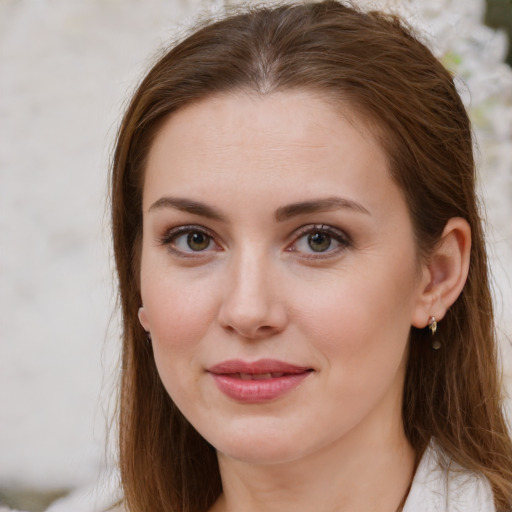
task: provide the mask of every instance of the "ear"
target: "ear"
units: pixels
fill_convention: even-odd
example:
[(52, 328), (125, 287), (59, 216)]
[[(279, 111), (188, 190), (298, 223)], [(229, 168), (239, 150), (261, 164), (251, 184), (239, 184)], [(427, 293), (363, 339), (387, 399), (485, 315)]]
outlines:
[(145, 312), (144, 306), (141, 306), (138, 311), (138, 315), (139, 321), (146, 332), (149, 332), (150, 330), (149, 326), (149, 322), (146, 311)]
[(471, 242), (471, 228), (465, 219), (457, 217), (449, 220), (446, 225), (440, 240), (428, 259), (422, 266), (422, 281), (420, 287), (420, 295), (413, 314), (412, 325), (419, 328), (427, 327), (430, 316), (435, 316), (437, 321), (441, 320), (460, 294), (465, 284), (469, 269)]

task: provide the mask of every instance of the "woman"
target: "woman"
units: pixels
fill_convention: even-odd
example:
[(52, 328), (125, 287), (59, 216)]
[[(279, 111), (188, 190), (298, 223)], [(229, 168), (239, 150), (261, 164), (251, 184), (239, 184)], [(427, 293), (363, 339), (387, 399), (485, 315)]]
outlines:
[(124, 324), (124, 343), (120, 414), (120, 464), (127, 511), (335, 511), (509, 510), (512, 502), (512, 445), (502, 411), (485, 249), (476, 198), (470, 123), (449, 74), (397, 19), (377, 13), (364, 13), (335, 1), (253, 9), (203, 26), (163, 56), (143, 80), (122, 121), (113, 163), (112, 186), (114, 244)]

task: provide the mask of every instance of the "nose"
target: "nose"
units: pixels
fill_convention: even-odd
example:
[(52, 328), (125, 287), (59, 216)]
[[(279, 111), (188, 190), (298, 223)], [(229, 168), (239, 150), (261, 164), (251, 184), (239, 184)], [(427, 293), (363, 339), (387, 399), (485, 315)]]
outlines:
[(279, 333), (284, 330), (288, 321), (288, 316), (282, 295), (282, 291), (276, 272), (272, 272), (272, 266), (268, 259), (254, 253), (241, 255), (230, 262), (226, 285), (224, 289), (223, 300), (219, 312), (219, 322), (224, 329), (235, 333), (247, 339), (257, 339), (266, 338)]

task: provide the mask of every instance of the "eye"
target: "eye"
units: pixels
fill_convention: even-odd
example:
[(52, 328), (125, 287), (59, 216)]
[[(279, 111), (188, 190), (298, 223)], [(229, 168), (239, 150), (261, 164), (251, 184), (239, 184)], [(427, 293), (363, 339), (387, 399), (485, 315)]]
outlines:
[(187, 247), (193, 251), (202, 251), (206, 250), (209, 246), (211, 242), (211, 238), (204, 233), (195, 231), (197, 232), (191, 232), (185, 235), (180, 236), (175, 239), (175, 246), (179, 247), (185, 243)]
[(199, 253), (208, 253), (212, 250), (218, 250), (219, 246), (215, 242), (213, 236), (204, 228), (197, 226), (180, 226), (167, 231), (160, 241), (161, 245), (167, 246), (171, 252), (179, 256), (188, 257), (199, 256)]
[(295, 241), (289, 246), (287, 250), (293, 252), (299, 252), (304, 254), (308, 257), (327, 257), (335, 254), (351, 245), (349, 237), (342, 231), (334, 227), (323, 225), (311, 225), (302, 227), (297, 231)]
[(325, 233), (321, 232), (315, 232), (307, 235), (307, 243), (310, 248), (315, 252), (325, 252), (330, 248), (332, 244), (332, 240), (331, 236)]

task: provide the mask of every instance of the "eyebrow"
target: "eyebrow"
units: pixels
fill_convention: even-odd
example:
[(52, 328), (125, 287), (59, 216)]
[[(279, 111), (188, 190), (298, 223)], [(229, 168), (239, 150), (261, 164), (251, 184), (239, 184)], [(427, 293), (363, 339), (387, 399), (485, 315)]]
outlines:
[(341, 209), (348, 209), (368, 215), (371, 213), (361, 204), (349, 199), (338, 197), (328, 197), (315, 200), (294, 203), (280, 208), (276, 212), (275, 217), (278, 222), (284, 221), (296, 216), (306, 214), (331, 211)]
[[(341, 209), (348, 209), (365, 214), (370, 215), (370, 212), (361, 204), (349, 199), (337, 197), (329, 197), (319, 199), (294, 203), (276, 209), (275, 218), (277, 222), (282, 222), (299, 215), (322, 212), (326, 212)], [(149, 212), (165, 208), (172, 208), (189, 213), (218, 221), (226, 222), (226, 217), (216, 208), (201, 202), (188, 199), (165, 196), (160, 198), (152, 204), (148, 210)]]
[(226, 220), (223, 214), (216, 208), (197, 201), (183, 198), (178, 198), (165, 196), (160, 198), (152, 204), (148, 210), (148, 212), (164, 208), (173, 208), (178, 210), (218, 221), (225, 222)]

